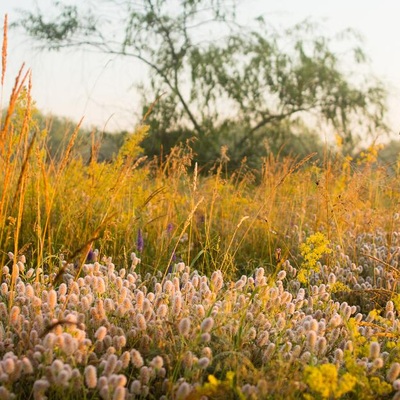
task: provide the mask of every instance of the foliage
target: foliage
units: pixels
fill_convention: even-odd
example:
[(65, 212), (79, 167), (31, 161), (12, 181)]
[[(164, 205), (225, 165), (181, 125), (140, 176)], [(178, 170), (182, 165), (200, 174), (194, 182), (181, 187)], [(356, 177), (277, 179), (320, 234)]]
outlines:
[[(354, 63), (361, 66), (367, 61), (356, 36), (350, 32), (344, 33), (347, 49), (339, 54), (333, 50), (339, 40), (322, 35), (317, 25), (306, 21), (283, 31), (276, 31), (259, 17), (253, 27), (243, 27), (237, 20), (235, 3), (209, 0), (183, 0), (177, 3), (170, 0), (142, 0), (138, 3), (103, 0), (94, 7), (87, 5), (68, 5), (54, 0), (51, 10), (24, 11), (18, 24), (45, 49), (60, 50), (66, 47), (83, 47), (111, 54), (134, 58), (143, 64), (149, 72), (149, 79), (141, 85), (144, 113), (153, 110), (148, 118), (152, 133), (145, 141), (144, 146), (148, 154), (167, 152), (179, 141), (184, 142), (189, 138), (195, 138), (193, 147), (202, 165), (217, 157), (221, 146), (229, 146), (232, 167), (238, 167), (243, 158), (251, 159), (253, 166), (266, 152), (262, 144), (266, 139), (274, 147), (308, 131), (313, 131), (314, 121), (334, 127), (343, 140), (344, 149), (348, 152), (353, 151), (357, 141), (356, 133), (375, 132), (384, 129), (385, 91), (382, 84), (359, 72), (345, 73), (343, 68)], [(209, 37), (217, 38), (210, 43)]]

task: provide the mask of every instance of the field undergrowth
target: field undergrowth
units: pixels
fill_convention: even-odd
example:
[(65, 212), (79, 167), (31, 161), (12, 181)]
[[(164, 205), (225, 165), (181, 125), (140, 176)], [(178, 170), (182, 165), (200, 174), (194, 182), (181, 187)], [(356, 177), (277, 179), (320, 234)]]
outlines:
[[(31, 92), (31, 74), (22, 67), (1, 120), (0, 147), (0, 399), (342, 399), (400, 399), (400, 292), (399, 288), (400, 226), (400, 163), (385, 167), (377, 163), (377, 146), (371, 146), (357, 161), (327, 149), (322, 159), (314, 153), (302, 160), (268, 155), (257, 170), (250, 170), (244, 161), (240, 170), (227, 174), (228, 149), (221, 149), (221, 157), (210, 171), (199, 170), (189, 144), (177, 146), (162, 160), (149, 160), (143, 157), (139, 142), (150, 133), (145, 124), (139, 125), (110, 163), (99, 163), (96, 158), (100, 143), (93, 137), (90, 163), (84, 163), (74, 149), (80, 126), (71, 129), (56, 161), (50, 157), (46, 145), (47, 131), (38, 129)], [(5, 29), (1, 83), (4, 88), (7, 34)]]

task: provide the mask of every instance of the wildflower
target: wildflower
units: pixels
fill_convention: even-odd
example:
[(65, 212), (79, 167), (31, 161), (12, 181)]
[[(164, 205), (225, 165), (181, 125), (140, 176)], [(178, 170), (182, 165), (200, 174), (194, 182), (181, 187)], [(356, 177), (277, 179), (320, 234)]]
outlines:
[(393, 301), (388, 301), (385, 308), (386, 312), (394, 311), (394, 305)]
[(317, 272), (318, 268), (318, 261), (323, 255), (331, 253), (332, 251), (329, 247), (329, 242), (321, 232), (317, 232), (307, 238), (305, 242), (300, 245), (300, 251), (304, 261), (302, 264), (302, 268), (298, 276), (298, 280), (302, 283), (307, 283), (308, 279), (312, 272)]
[(212, 349), (209, 347), (205, 347), (203, 348), (201, 353), (203, 357), (206, 357), (211, 360), (212, 358)]
[(143, 386), (149, 383), (150, 379), (151, 372), (149, 368), (145, 366), (142, 366), (140, 370), (140, 380)]
[(196, 306), (195, 311), (197, 315), (199, 318), (203, 318), (205, 315), (205, 310), (203, 306), (204, 305), (199, 304), (197, 305)]
[(380, 345), (379, 343), (374, 341), (370, 343), (370, 350), (369, 355), (371, 359), (375, 359), (379, 357), (380, 353)]
[(201, 336), (201, 340), (203, 343), (207, 343), (211, 341), (211, 337), (210, 333), (206, 332), (207, 333), (203, 333)]
[(317, 339), (317, 335), (315, 331), (309, 331), (307, 334), (307, 346), (310, 351), (313, 351), (315, 347)]
[(400, 374), (400, 363), (396, 362), (392, 364), (387, 373), (387, 379), (388, 381), (393, 383), (397, 378)]
[(166, 230), (167, 234), (170, 235), (172, 234), (174, 227), (175, 226), (171, 223), (168, 223)]
[(161, 369), (163, 366), (164, 362), (162, 357), (160, 356), (155, 356), (150, 363), (151, 367), (153, 367), (155, 369)]
[(176, 399), (179, 400), (183, 400), (187, 398), (191, 391), (191, 385), (186, 382), (182, 382), (179, 387), (176, 393)]
[(48, 298), (48, 302), (50, 310), (53, 310), (55, 307), (57, 303), (57, 294), (55, 290), (53, 289), (52, 288), (49, 292)]
[(124, 369), (128, 367), (130, 362), (131, 357), (129, 352), (127, 351), (126, 351), (121, 355), (120, 360), (122, 364), (122, 368), (124, 368)]
[(19, 319), (21, 309), (17, 306), (13, 306), (10, 312), (10, 324), (15, 325), (17, 324)]
[(57, 381), (56, 379), (58, 385), (66, 387), (69, 385), (69, 381), (71, 377), (71, 367), (68, 365), (69, 368), (66, 368), (59, 372), (61, 373), (58, 374)]
[(145, 331), (147, 329), (147, 325), (146, 320), (143, 314), (139, 313), (136, 316), (136, 324), (139, 329), (143, 331)]
[(139, 369), (140, 368), (144, 365), (144, 362), (142, 357), (139, 351), (135, 349), (134, 349), (130, 351), (131, 361), (134, 367)]
[(277, 328), (279, 331), (283, 330), (286, 324), (286, 320), (284, 318), (280, 317), (279, 317), (276, 324)]
[(99, 391), (99, 393), (101, 398), (106, 400), (110, 399), (110, 394), (109, 396), (110, 390), (107, 384), (106, 383)]
[(126, 337), (123, 335), (119, 335), (121, 336), (114, 336), (113, 341), (115, 346), (117, 350), (121, 350), (126, 344)]
[(324, 364), (317, 367), (311, 366), (307, 366), (305, 369), (305, 381), (312, 391), (319, 393), (321, 397), (326, 399), (331, 398), (340, 398), (345, 394), (352, 391), (357, 381), (355, 377), (348, 373), (339, 378), (337, 368), (332, 364)]
[(374, 360), (372, 364), (373, 369), (379, 369), (383, 367), (384, 366), (384, 362), (382, 358), (380, 357), (379, 357), (375, 359)]
[(125, 395), (126, 389), (122, 386), (118, 386), (115, 390), (113, 395), (112, 400), (123, 400), (125, 399)]
[(23, 357), (22, 360), (23, 372), (26, 374), (32, 374), (34, 372), (32, 364), (29, 358), (25, 357)]
[(33, 268), (31, 268), (27, 271), (26, 276), (27, 279), (33, 278), (32, 277), (35, 271)]
[(342, 324), (342, 319), (340, 315), (336, 313), (331, 318), (328, 325), (332, 328), (335, 328)]
[(107, 362), (104, 370), (104, 374), (107, 376), (111, 375), (114, 371), (118, 360), (116, 355), (114, 354), (112, 354), (108, 357)]
[(343, 361), (344, 354), (342, 350), (340, 348), (336, 348), (338, 349), (335, 349), (334, 354), (335, 360), (339, 362)]
[(344, 349), (349, 351), (352, 352), (354, 348), (353, 343), (351, 340), (348, 340), (345, 344), (345, 345)]
[(141, 259), (137, 257), (135, 253), (133, 251), (131, 254), (131, 262), (132, 260), (131, 270), (134, 270), (137, 265), (141, 263)]
[(205, 369), (207, 368), (210, 362), (209, 358), (205, 357), (203, 357), (198, 360), (198, 364), (200, 368)]
[(207, 318), (203, 320), (201, 324), (201, 328), (202, 332), (210, 332), (213, 327), (214, 323), (214, 319), (211, 317), (207, 317)]
[(42, 379), (36, 380), (33, 385), (33, 396), (35, 400), (44, 398), (45, 393), (48, 388), (50, 387), (50, 383), (45, 379), (44, 378)]
[(336, 282), (337, 278), (335, 274), (331, 272), (328, 277), (328, 282), (330, 285), (334, 285)]
[(260, 347), (267, 345), (269, 341), (269, 332), (266, 330), (260, 333), (258, 338), (257, 341), (257, 345)]
[(143, 292), (139, 290), (136, 294), (136, 307), (140, 310), (142, 310), (143, 306), (143, 304), (145, 296)]
[(58, 289), (58, 292), (59, 296), (66, 295), (67, 291), (67, 285), (65, 283), (61, 283)]
[(270, 359), (275, 350), (276, 344), (271, 342), (267, 347), (267, 348), (264, 353), (265, 358), (268, 360)]
[(101, 277), (97, 277), (96, 283), (94, 288), (96, 292), (96, 293), (101, 294), (105, 293), (106, 289), (106, 285), (103, 278)]
[(182, 299), (180, 293), (176, 293), (173, 298), (172, 305), (172, 311), (175, 316), (179, 315), (182, 305)]
[(14, 371), (16, 367), (15, 362), (13, 358), (8, 358), (3, 361), (2, 366), (5, 372), (9, 375), (11, 375)]
[(277, 276), (277, 279), (281, 280), (285, 279), (286, 275), (286, 271), (283, 270), (279, 271), (279, 272)]
[(139, 227), (138, 231), (136, 245), (137, 251), (140, 253), (142, 253), (144, 248), (144, 240), (141, 229)]
[(131, 385), (130, 387), (130, 391), (134, 394), (139, 395), (141, 394), (141, 386), (142, 386), (139, 380), (134, 380)]
[(319, 337), (317, 341), (317, 342), (316, 346), (319, 354), (324, 354), (326, 350), (327, 346), (327, 341), (325, 337)]
[(236, 282), (235, 287), (238, 291), (239, 290), (243, 288), (245, 285), (246, 283), (247, 282), (241, 279), (240, 279)]
[(86, 263), (91, 263), (95, 261), (96, 261), (97, 257), (96, 258), (96, 254), (92, 249), (91, 247), (90, 250), (88, 252), (86, 260)]
[(190, 318), (183, 318), (179, 323), (178, 327), (179, 331), (179, 332), (182, 336), (186, 336), (189, 334), (190, 330), (191, 322)]

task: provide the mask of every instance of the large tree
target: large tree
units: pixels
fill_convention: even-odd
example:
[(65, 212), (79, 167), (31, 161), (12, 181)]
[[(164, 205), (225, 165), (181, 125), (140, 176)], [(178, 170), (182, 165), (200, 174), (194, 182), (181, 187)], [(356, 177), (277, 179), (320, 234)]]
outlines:
[[(195, 137), (194, 147), (206, 159), (217, 154), (221, 145), (228, 144), (232, 155), (238, 160), (263, 148), (261, 144), (266, 138), (270, 143), (283, 135), (304, 129), (305, 124), (325, 123), (342, 136), (346, 148), (352, 149), (356, 135), (383, 128), (386, 92), (380, 82), (363, 75), (361, 65), (367, 61), (354, 35), (347, 35), (347, 47), (342, 44), (334, 51), (337, 42), (319, 32), (319, 27), (306, 21), (290, 29), (277, 31), (261, 18), (256, 19), (254, 26), (241, 26), (236, 16), (236, 6), (232, 1), (216, 0), (101, 0), (76, 4), (53, 0), (53, 9), (24, 11), (19, 23), (31, 37), (37, 40), (42, 48), (57, 50), (67, 47), (80, 47), (93, 48), (105, 53), (135, 58), (148, 68), (149, 78), (141, 87), (144, 108), (158, 99), (148, 116), (153, 131), (145, 144), (149, 147), (169, 147), (179, 140)], [(356, 64), (360, 66), (353, 71), (343, 72)]]

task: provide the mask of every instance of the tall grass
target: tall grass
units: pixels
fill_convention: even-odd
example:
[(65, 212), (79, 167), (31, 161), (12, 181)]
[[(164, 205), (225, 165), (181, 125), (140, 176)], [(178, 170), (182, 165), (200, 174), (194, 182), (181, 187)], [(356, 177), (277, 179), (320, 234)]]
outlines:
[(59, 267), (58, 256), (62, 253), (70, 261), (85, 256), (81, 248), (98, 248), (102, 255), (111, 256), (122, 266), (129, 264), (129, 253), (137, 251), (137, 237), (139, 230), (143, 233), (144, 247), (140, 251), (144, 268), (151, 272), (168, 269), (170, 262), (180, 260), (204, 272), (210, 272), (218, 266), (231, 275), (248, 272), (258, 265), (275, 266), (275, 249), (281, 248), (283, 258), (291, 257), (297, 261), (297, 247), (310, 233), (323, 230), (331, 241), (355, 252), (353, 240), (359, 233), (372, 232), (379, 228), (393, 230), (394, 218), (399, 199), (398, 168), (390, 175), (369, 156), (357, 163), (336, 153), (329, 154), (323, 161), (312, 154), (305, 159), (266, 157), (258, 171), (242, 169), (229, 176), (224, 173), (224, 161), (217, 161), (213, 173), (200, 175), (195, 170), (195, 158), (189, 146), (177, 146), (162, 163), (142, 158), (140, 142), (147, 133), (147, 126), (138, 126), (111, 163), (101, 163), (96, 160), (95, 143), (90, 162), (86, 164), (73, 148), (79, 131), (79, 123), (73, 132), (66, 132), (61, 157), (57, 160), (51, 158), (46, 146), (47, 131), (40, 131), (35, 121), (30, 89), (30, 73), (22, 68), (17, 78), (2, 120), (0, 139), (0, 245), (3, 250), (1, 263), (7, 262), (7, 250), (17, 255), (23, 250), (38, 269)]
[[(145, 159), (139, 142), (152, 132), (142, 123), (130, 134), (111, 163), (97, 161), (98, 145), (93, 135), (90, 161), (86, 163), (74, 148), (82, 121), (65, 136), (65, 141), (54, 159), (47, 148), (48, 132), (39, 128), (31, 95), (31, 73), (22, 66), (1, 117), (0, 144), (0, 257), (2, 277), (0, 287), (0, 398), (65, 398), (107, 399), (140, 398), (260, 398), (385, 398), (394, 393), (400, 399), (399, 328), (400, 298), (399, 294), (400, 192), (400, 162), (390, 170), (378, 164), (374, 145), (356, 161), (330, 149), (321, 160), (315, 153), (301, 160), (267, 155), (257, 170), (250, 170), (244, 162), (237, 172), (226, 174), (226, 148), (210, 171), (199, 171), (190, 143), (176, 146), (163, 161)], [(5, 18), (3, 39), (1, 84), (3, 94), (6, 75), (7, 22)], [(306, 283), (298, 276), (306, 267)]]

